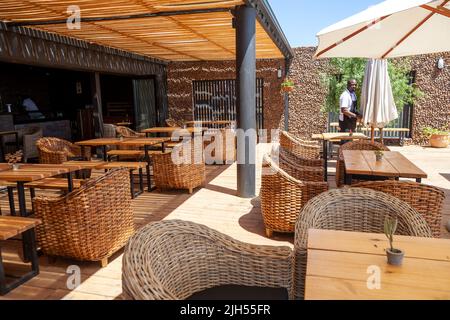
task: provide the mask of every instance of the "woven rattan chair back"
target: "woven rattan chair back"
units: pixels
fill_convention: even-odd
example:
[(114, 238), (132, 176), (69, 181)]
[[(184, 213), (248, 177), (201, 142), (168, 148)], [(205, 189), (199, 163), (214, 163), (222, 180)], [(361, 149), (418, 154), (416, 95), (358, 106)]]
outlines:
[(423, 237), (432, 237), (431, 229), (423, 217), (406, 203), (388, 194), (364, 188), (343, 188), (325, 192), (309, 201), (304, 207), (296, 223), (294, 249), (295, 253), (294, 284), (296, 298), (304, 298), (304, 285), (307, 257), (307, 241), (308, 229), (324, 229), (374, 233), (384, 233), (384, 221), (386, 216), (395, 217), (399, 220), (396, 234)]
[(185, 299), (200, 291), (210, 288), (226, 285), (234, 285), (256, 287), (284, 288), (291, 292), (292, 270), (292, 251), (289, 247), (259, 246), (240, 242), (228, 236), (204, 226), (192, 222), (176, 220), (167, 220), (149, 224), (138, 231), (130, 240), (126, 247), (123, 259), (122, 275), (123, 293), (125, 299), (146, 300), (164, 300)]
[(310, 182), (297, 180), (281, 169), (276, 165), (268, 155), (265, 155), (263, 159), (262, 174), (262, 180), (260, 193), (262, 214), (267, 236), (271, 238), (273, 231), (280, 232), (293, 233), (295, 228), (295, 223), (302, 208), (309, 200), (328, 189), (327, 183), (323, 182)]
[[(66, 140), (54, 137), (45, 137), (36, 141), (36, 145), (38, 150), (39, 158), (40, 163), (60, 164), (66, 161), (70, 158), (77, 157), (81, 157), (81, 148), (70, 142)], [(85, 154), (86, 152), (85, 156), (88, 156), (89, 151), (86, 149)]]
[(285, 131), (280, 131), (280, 143), (281, 147), (289, 151), (297, 156), (308, 159), (320, 159), (320, 146), (315, 142), (307, 141), (298, 139), (294, 137)]
[(54, 198), (39, 196), (33, 200), (33, 206), (36, 218), (41, 220), (42, 224), (37, 227), (37, 241), (44, 254), (51, 256), (58, 256), (89, 261), (100, 261), (111, 256), (114, 252), (123, 247), (134, 232), (133, 212), (131, 206), (129, 173), (127, 169), (112, 170), (97, 178), (89, 181), (80, 188), (62, 197)]
[(418, 212), (422, 215), (432, 230), (433, 237), (440, 238), (442, 225), (442, 210), (445, 197), (445, 193), (437, 187), (432, 186), (409, 181), (394, 181), (389, 180), (385, 181), (375, 181), (365, 182), (354, 185), (354, 187), (367, 188), (383, 192), (391, 195), (407, 203)]

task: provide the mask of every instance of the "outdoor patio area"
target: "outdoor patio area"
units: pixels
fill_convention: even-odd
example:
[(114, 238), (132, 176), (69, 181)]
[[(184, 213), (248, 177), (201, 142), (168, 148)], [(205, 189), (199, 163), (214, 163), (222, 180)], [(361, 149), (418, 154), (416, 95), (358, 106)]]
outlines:
[[(208, 226), (241, 241), (261, 245), (286, 245), (292, 247), (294, 235), (276, 233), (269, 239), (265, 235), (259, 199), (243, 199), (236, 196), (236, 164), (224, 166), (207, 166), (207, 185), (190, 195), (182, 191), (155, 192), (145, 193), (133, 201), (133, 206), (136, 224), (140, 226), (163, 219), (177, 219), (191, 221)], [(122, 249), (111, 258), (108, 267), (101, 268), (98, 263), (80, 262), (60, 258), (49, 264), (47, 257), (40, 257), (41, 274), (0, 299), (121, 299), (122, 287)], [(445, 191), (446, 197), (443, 209), (442, 237), (450, 239), (450, 235), (443, 226), (450, 218), (450, 153), (450, 149), (435, 149), (412, 146), (410, 147), (394, 147), (393, 150), (399, 151), (428, 173), (429, 177), (422, 182), (436, 186)], [(81, 271), (81, 285), (73, 290), (69, 290), (68, 285), (72, 280), (67, 272), (71, 265), (79, 266)], [(14, 265), (7, 263), (7, 269), (20, 270), (17, 247), (9, 247), (4, 254), (5, 262), (15, 261)], [(9, 208), (7, 196), (3, 193), (1, 197), (2, 212), (7, 212)], [(258, 148), (260, 160), (263, 152), (270, 150), (270, 145), (259, 144)], [(335, 186), (333, 175), (334, 160), (330, 162), (330, 187)], [(258, 191), (260, 184), (260, 164), (258, 164)]]

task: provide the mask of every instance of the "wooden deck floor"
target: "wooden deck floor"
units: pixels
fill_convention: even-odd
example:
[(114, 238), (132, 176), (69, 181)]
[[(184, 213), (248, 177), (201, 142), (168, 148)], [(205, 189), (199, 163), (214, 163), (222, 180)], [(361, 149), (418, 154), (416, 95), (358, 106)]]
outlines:
[[(179, 191), (145, 193), (133, 201), (136, 222), (138, 226), (163, 219), (178, 219), (194, 221), (208, 226), (245, 242), (259, 244), (292, 246), (293, 236), (289, 235), (275, 234), (273, 239), (269, 239), (264, 236), (264, 230), (258, 198), (252, 199), (242, 199), (235, 196), (236, 190), (236, 165), (229, 166), (207, 166), (207, 187), (198, 190), (192, 195)], [(105, 268), (100, 268), (99, 264), (58, 259), (55, 263), (49, 264), (45, 257), (40, 257), (41, 274), (0, 299), (120, 299), (121, 291), (121, 252), (119, 252), (110, 260), (110, 264)], [(423, 182), (435, 185), (445, 190), (447, 196), (444, 208), (444, 222), (450, 219), (450, 149), (443, 150), (427, 149), (416, 147), (406, 147), (398, 149), (425, 171), (429, 174), (429, 178)], [(3, 254), (9, 270), (22, 270), (23, 266), (17, 256), (17, 248), (8, 246)], [(66, 273), (69, 266), (78, 266), (81, 271), (81, 285), (70, 291), (67, 284), (71, 282), (70, 274)], [(6, 194), (0, 194), (0, 202), (3, 212), (8, 212), (7, 198)], [(334, 188), (334, 180), (331, 176), (330, 186)], [(450, 238), (450, 234), (444, 232), (443, 237)], [(268, 146), (260, 146), (261, 153)], [(333, 162), (329, 171), (333, 175)]]

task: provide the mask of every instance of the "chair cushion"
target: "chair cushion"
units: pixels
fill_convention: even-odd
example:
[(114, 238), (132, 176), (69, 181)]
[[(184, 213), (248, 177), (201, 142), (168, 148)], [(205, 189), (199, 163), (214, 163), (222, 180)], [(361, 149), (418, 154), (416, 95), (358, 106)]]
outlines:
[(276, 288), (254, 287), (243, 286), (233, 285), (225, 285), (204, 290), (193, 295), (186, 300), (288, 300), (288, 291), (284, 288)]

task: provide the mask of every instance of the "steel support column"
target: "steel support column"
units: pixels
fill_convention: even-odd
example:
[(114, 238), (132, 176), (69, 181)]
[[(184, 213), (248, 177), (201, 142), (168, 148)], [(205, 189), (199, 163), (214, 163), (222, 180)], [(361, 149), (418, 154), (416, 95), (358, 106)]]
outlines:
[[(250, 198), (255, 196), (256, 190), (256, 98), (256, 12), (255, 8), (247, 6), (238, 6), (235, 11), (236, 43), (236, 48), (237, 84), (236, 88), (237, 106), (237, 128), (240, 129), (238, 133), (237, 163), (237, 184), (238, 196), (245, 198)], [(238, 138), (240, 133), (241, 139)]]

